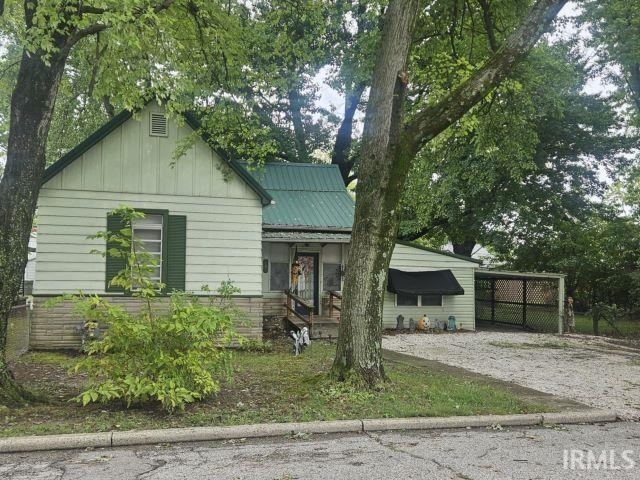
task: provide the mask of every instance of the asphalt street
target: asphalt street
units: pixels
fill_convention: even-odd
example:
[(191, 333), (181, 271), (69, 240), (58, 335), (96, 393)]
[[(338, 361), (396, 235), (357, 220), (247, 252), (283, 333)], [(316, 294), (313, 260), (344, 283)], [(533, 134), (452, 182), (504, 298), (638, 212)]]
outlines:
[(58, 451), (0, 455), (0, 478), (17, 480), (66, 479), (114, 480), (119, 479), (315, 479), (453, 479), (639, 479), (640, 475), (640, 423), (626, 422), (600, 425), (583, 425), (525, 428), (493, 428), (370, 434), (294, 436), (274, 439), (149, 446), (75, 451)]

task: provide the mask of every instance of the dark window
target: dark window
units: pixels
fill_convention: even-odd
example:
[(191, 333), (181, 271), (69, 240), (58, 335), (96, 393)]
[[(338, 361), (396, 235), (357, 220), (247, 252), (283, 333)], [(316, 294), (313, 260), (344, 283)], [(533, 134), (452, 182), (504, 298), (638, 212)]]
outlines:
[(283, 291), (289, 288), (289, 267), (288, 263), (282, 262), (272, 262), (270, 266), (270, 291)]
[(418, 299), (417, 295), (413, 295), (397, 294), (397, 306), (418, 306)]
[(421, 305), (424, 306), (442, 306), (442, 295), (434, 294), (430, 294), (426, 295), (422, 295), (421, 298)]
[(323, 286), (324, 290), (339, 291), (341, 290), (341, 264), (335, 264), (323, 263)]

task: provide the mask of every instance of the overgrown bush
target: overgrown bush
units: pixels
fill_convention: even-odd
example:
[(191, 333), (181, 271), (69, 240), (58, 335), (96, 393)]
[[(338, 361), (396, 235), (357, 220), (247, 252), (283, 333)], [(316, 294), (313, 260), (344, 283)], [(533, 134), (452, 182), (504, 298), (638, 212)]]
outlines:
[(171, 293), (168, 305), (160, 305), (157, 296), (164, 286), (149, 279), (155, 261), (131, 238), (131, 222), (143, 214), (127, 207), (122, 207), (111, 213), (121, 216), (125, 227), (117, 232), (101, 232), (93, 238), (104, 238), (107, 243), (121, 245), (116, 251), (106, 251), (105, 255), (115, 254), (126, 257), (126, 267), (112, 281), (141, 300), (141, 310), (132, 314), (96, 295), (80, 295), (69, 297), (75, 304), (75, 311), (85, 319), (85, 325), (100, 326), (101, 334), (91, 337), (85, 346), (87, 357), (79, 362), (74, 369), (89, 374), (89, 387), (75, 399), (84, 405), (94, 402), (124, 401), (128, 406), (157, 400), (166, 410), (182, 409), (187, 404), (219, 391), (220, 381), (230, 375), (231, 352), (228, 347), (236, 338), (234, 325), (241, 313), (228, 298), (239, 290), (229, 282), (224, 282), (218, 292), (221, 299), (204, 302), (194, 295), (175, 291)]
[(118, 306), (111, 305), (105, 300), (96, 296), (86, 297), (78, 301), (76, 307), (81, 313), (107, 328), (98, 340), (89, 341), (86, 348), (88, 356), (76, 365), (75, 370), (87, 373), (91, 381), (89, 388), (78, 396), (77, 400), (85, 405), (91, 402), (107, 402), (121, 398), (128, 405), (158, 400), (166, 410), (182, 409), (186, 404), (220, 391), (220, 380), (230, 375), (230, 351), (227, 347), (234, 338), (234, 316), (231, 311), (211, 305), (204, 305), (194, 296), (175, 291), (171, 296), (168, 313), (164, 315), (131, 314)]

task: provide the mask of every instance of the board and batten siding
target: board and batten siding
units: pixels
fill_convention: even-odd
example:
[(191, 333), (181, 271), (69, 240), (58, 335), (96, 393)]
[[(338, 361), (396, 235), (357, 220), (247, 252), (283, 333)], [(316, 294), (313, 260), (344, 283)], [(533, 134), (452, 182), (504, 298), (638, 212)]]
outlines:
[(262, 207), (259, 197), (245, 182), (232, 172), (204, 141), (198, 138), (193, 146), (173, 164), (172, 155), (178, 142), (193, 133), (191, 128), (168, 119), (168, 137), (149, 136), (149, 113), (165, 111), (155, 103), (151, 103), (138, 114), (117, 128), (46, 183), (40, 191), (38, 206), (37, 272), (34, 288), (34, 295), (71, 293), (81, 290), (87, 293), (105, 293), (105, 258), (90, 252), (95, 249), (104, 250), (104, 240), (87, 240), (87, 236), (106, 229), (107, 213), (123, 204), (139, 209), (162, 209), (176, 215), (186, 215), (186, 290), (198, 292), (203, 284), (208, 284), (214, 292), (223, 280), (231, 279), (245, 297), (262, 295), (261, 251)]
[(397, 315), (403, 315), (405, 328), (409, 326), (409, 319), (412, 318), (417, 322), (422, 315), (426, 313), (432, 320), (447, 320), (450, 315), (455, 315), (458, 327), (469, 330), (475, 330), (474, 272), (477, 265), (472, 262), (401, 244), (397, 244), (394, 249), (389, 267), (407, 271), (422, 271), (450, 269), (464, 290), (465, 295), (443, 296), (443, 306), (427, 306), (421, 307), (395, 306), (395, 294), (386, 291), (383, 315), (383, 328), (395, 328)]

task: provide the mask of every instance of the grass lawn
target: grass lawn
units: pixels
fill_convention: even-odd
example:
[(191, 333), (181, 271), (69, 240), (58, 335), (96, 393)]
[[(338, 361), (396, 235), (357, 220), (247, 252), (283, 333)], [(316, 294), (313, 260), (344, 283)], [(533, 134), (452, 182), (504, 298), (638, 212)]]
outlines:
[[(632, 338), (640, 338), (640, 320), (621, 320), (616, 322), (617, 332), (607, 321), (599, 321), (599, 335), (606, 336)], [(592, 316), (587, 314), (575, 314), (576, 326), (576, 332), (584, 334), (593, 335), (593, 323)]]
[(126, 409), (120, 404), (80, 406), (68, 401), (79, 392), (85, 382), (83, 377), (76, 375), (68, 376), (66, 371), (74, 362), (74, 356), (48, 352), (34, 352), (25, 355), (12, 365), (18, 379), (21, 383), (47, 395), (55, 403), (34, 405), (18, 409), (0, 408), (0, 436), (63, 433), (153, 428), (247, 424), (252, 423), (389, 417), (525, 413), (550, 410), (541, 405), (530, 404), (508, 392), (448, 375), (427, 372), (407, 365), (387, 362), (386, 369), (391, 381), (376, 392), (364, 392), (330, 382), (326, 375), (331, 366), (335, 345), (316, 341), (300, 357), (293, 357), (287, 344), (275, 344), (273, 351), (266, 353), (238, 352), (233, 355), (233, 379), (222, 386), (222, 391), (213, 398), (190, 406), (183, 412), (167, 414), (153, 406)]

